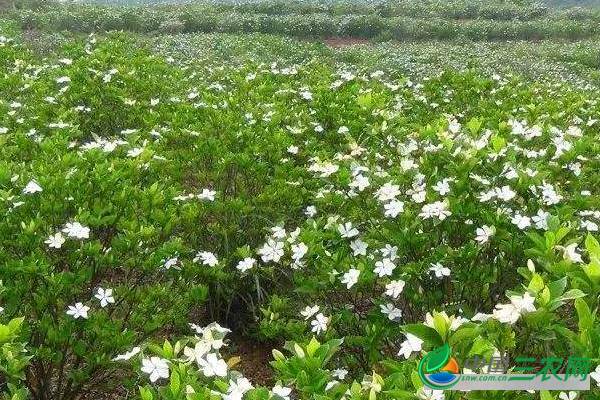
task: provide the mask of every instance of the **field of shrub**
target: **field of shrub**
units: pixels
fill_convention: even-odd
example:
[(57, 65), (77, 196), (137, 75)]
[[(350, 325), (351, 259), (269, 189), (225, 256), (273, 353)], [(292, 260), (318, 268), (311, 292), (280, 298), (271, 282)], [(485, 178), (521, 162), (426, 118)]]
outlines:
[(333, 36), (368, 38), (383, 40), (466, 39), (479, 41), (494, 40), (534, 40), (558, 38), (573, 40), (592, 37), (600, 35), (600, 12), (596, 9), (572, 8), (562, 10), (550, 9), (541, 5), (516, 5), (510, 2), (492, 1), (412, 1), (392, 2), (360, 3), (348, 2), (300, 2), (294, 1), (231, 3), (194, 3), (174, 5), (125, 5), (61, 4), (51, 3), (38, 9), (14, 10), (11, 15), (25, 29), (46, 29), (85, 32), (123, 30), (147, 33), (208, 32), (246, 33), (257, 32), (307, 38), (317, 38)]
[[(169, 8), (176, 19), (162, 12), (168, 6), (128, 7), (57, 5), (5, 12), (0, 23), (0, 263), (0, 399), (5, 400), (378, 400), (596, 400), (600, 398), (600, 131), (600, 109), (596, 39), (572, 42), (555, 39), (538, 42), (435, 41), (427, 34), (421, 42), (366, 44), (339, 47), (272, 35), (275, 20), (287, 36), (306, 36), (289, 21), (308, 21), (305, 28), (357, 19), (406, 20), (440, 29), (439, 20), (450, 25), (531, 26), (537, 38), (545, 25), (568, 29), (567, 21), (595, 33), (599, 13), (594, 10), (551, 10), (536, 4), (472, 2), (411, 2), (395, 3), (260, 3), (183, 5)], [(485, 392), (432, 391), (425, 389), (416, 369), (424, 354), (448, 344), (457, 361), (477, 357), (590, 358), (591, 391)], [(231, 28), (179, 29), (192, 19), (230, 24)], [(270, 21), (263, 31), (243, 21)], [(462, 374), (488, 372), (462, 368)], [(332, 35), (329, 25), (318, 36)]]

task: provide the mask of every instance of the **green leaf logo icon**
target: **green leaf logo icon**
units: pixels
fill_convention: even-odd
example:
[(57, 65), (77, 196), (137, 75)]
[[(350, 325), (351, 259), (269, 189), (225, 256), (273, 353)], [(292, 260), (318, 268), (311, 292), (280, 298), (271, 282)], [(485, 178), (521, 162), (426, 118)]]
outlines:
[(450, 350), (448, 344), (446, 344), (442, 347), (434, 350), (427, 355), (427, 359), (426, 363), (425, 368), (428, 373), (434, 371), (438, 369), (446, 364), (450, 356)]

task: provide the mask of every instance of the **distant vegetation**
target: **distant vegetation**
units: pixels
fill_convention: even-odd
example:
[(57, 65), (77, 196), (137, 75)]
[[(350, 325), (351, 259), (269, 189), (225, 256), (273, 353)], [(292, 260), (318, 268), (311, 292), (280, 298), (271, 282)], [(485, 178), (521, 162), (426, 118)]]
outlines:
[(561, 38), (573, 40), (592, 37), (600, 34), (600, 9), (585, 8), (555, 9), (535, 3), (472, 1), (430, 1), (374, 2), (370, 3), (336, 2), (267, 1), (234, 3), (226, 2), (194, 3), (174, 5), (117, 6), (101, 5), (63, 4), (24, 11), (12, 12), (11, 16), (25, 29), (66, 30), (80, 32), (123, 30), (148, 33), (213, 32), (246, 33), (255, 32), (314, 38), (336, 36), (385, 40), (423, 40), (427, 39), (450, 40), (465, 38), (471, 40), (532, 40)]

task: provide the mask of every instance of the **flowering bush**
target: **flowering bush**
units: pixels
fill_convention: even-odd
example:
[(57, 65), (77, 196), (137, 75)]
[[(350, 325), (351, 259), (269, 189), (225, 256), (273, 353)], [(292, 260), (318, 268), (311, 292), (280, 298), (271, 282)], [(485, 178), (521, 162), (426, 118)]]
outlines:
[[(150, 51), (125, 34), (74, 40), (46, 59), (30, 53), (15, 33), (4, 27), (0, 38), (0, 176), (0, 240), (1, 318), (24, 315), (27, 328), (10, 335), (10, 347), (26, 343), (33, 359), (22, 358), (10, 369), (13, 381), (24, 368), (29, 396), (35, 400), (109, 398), (137, 390), (141, 399), (444, 399), (444, 393), (425, 391), (416, 371), (421, 354), (448, 343), (459, 360), (472, 356), (582, 356), (600, 362), (600, 326), (596, 316), (600, 292), (600, 262), (598, 192), (598, 93), (563, 83), (541, 84), (469, 70), (445, 72), (431, 79), (392, 78), (381, 71), (360, 71), (343, 64), (234, 62), (224, 65), (207, 60), (182, 66)], [(270, 382), (260, 384), (234, 370), (239, 363), (233, 345), (241, 336), (285, 351), (274, 350)], [(470, 399), (534, 399), (537, 393), (462, 393), (447, 397)], [(571, 393), (541, 393), (542, 399), (571, 398)], [(9, 399), (26, 393), (11, 382)], [(595, 369), (592, 396), (598, 396), (599, 369)], [(20, 322), (8, 322), (11, 333)]]

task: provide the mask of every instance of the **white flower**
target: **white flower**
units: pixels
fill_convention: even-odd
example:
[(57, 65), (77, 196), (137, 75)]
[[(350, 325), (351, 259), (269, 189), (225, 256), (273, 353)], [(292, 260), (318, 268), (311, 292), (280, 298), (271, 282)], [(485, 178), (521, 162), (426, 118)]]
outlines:
[(533, 305), (535, 299), (526, 292), (523, 297), (515, 295), (510, 297), (511, 303), (507, 304), (498, 304), (493, 312), (493, 318), (504, 323), (514, 324), (523, 313), (532, 312), (536, 310), (534, 304)]
[(105, 307), (110, 303), (115, 303), (115, 300), (113, 296), (112, 297), (113, 290), (109, 288), (108, 289), (98, 288), (97, 292), (95, 296), (96, 298), (100, 300), (101, 306), (101, 307)]
[(63, 77), (56, 78), (55, 81), (60, 84), (64, 83), (68, 83), (72, 81), (71, 80), (68, 76), (61, 76)]
[(65, 312), (69, 315), (76, 319), (80, 318), (85, 319), (89, 318), (88, 317), (88, 312), (90, 309), (90, 307), (86, 306), (85, 307), (82, 303), (78, 302), (73, 306), (68, 306), (68, 310)]
[(550, 215), (549, 213), (544, 211), (541, 209), (539, 209), (536, 215), (532, 217), (532, 219), (537, 229), (547, 230), (548, 228), (547, 220)]
[(299, 149), (297, 146), (290, 145), (287, 149), (288, 153), (293, 154), (297, 154)]
[(530, 217), (521, 215), (517, 213), (512, 217), (511, 222), (515, 225), (520, 229), (523, 230), (531, 226), (531, 219)]
[(290, 400), (290, 396), (292, 389), (287, 387), (283, 387), (279, 385), (275, 385), (272, 390), (273, 394), (274, 394), (280, 397), (284, 400)]
[(351, 222), (346, 222), (348, 223), (338, 225), (338, 232), (341, 234), (342, 238), (350, 238), (358, 235), (359, 231), (355, 228), (354, 229)]
[(179, 269), (178, 264), (179, 262), (178, 257), (172, 257), (164, 261), (163, 266), (167, 270), (171, 268), (178, 269)]
[(85, 239), (89, 238), (90, 229), (84, 226), (77, 222), (67, 223), (65, 227), (62, 231), (66, 233), (69, 237), (73, 237), (79, 239)]
[(370, 186), (370, 183), (368, 177), (364, 177), (364, 176), (360, 174), (356, 176), (355, 175), (354, 180), (348, 185), (352, 188), (356, 188), (359, 192), (361, 192), (366, 188)]
[(495, 196), (504, 201), (509, 201), (514, 198), (517, 194), (509, 187), (511, 186), (504, 186), (500, 188), (496, 188), (495, 192)]
[(396, 267), (392, 261), (388, 258), (384, 258), (380, 261), (375, 262), (376, 269), (375, 267), (374, 271), (379, 277), (390, 276)]
[(253, 388), (251, 382), (246, 378), (242, 376), (237, 378), (236, 381), (230, 380), (229, 383), (228, 393), (222, 398), (225, 400), (242, 400), (245, 393)]
[(365, 256), (366, 255), (366, 251), (368, 247), (368, 244), (360, 239), (356, 239), (350, 243), (350, 246), (353, 252), (354, 256), (361, 255)]
[(187, 361), (192, 362), (196, 362), (199, 366), (203, 358), (211, 349), (211, 344), (205, 341), (201, 340), (195, 344), (194, 348), (186, 346), (184, 349), (184, 354), (187, 358)]
[(436, 217), (440, 220), (444, 220), (451, 215), (451, 212), (447, 210), (448, 206), (446, 202), (438, 201), (430, 204), (425, 204), (422, 208), (421, 213), (418, 215), (424, 219)]
[(388, 319), (392, 321), (396, 321), (402, 317), (402, 311), (394, 306), (392, 303), (388, 303), (384, 305), (380, 305), (380, 309), (383, 314), (387, 315)]
[(417, 395), (420, 400), (445, 400), (445, 396), (444, 391), (440, 390), (433, 390), (425, 389), (422, 387), (417, 391)]
[(35, 181), (33, 180), (31, 180), (26, 186), (23, 190), (23, 193), (28, 194), (32, 194), (43, 191), (42, 187)]
[(111, 360), (116, 361), (125, 361), (130, 359), (134, 356), (140, 353), (141, 350), (140, 347), (135, 346), (131, 351), (118, 355)]
[(384, 202), (390, 201), (395, 199), (400, 193), (399, 186), (397, 185), (393, 185), (391, 182), (386, 183), (375, 192), (375, 196), (379, 201)]
[(582, 256), (581, 258), (581, 254), (578, 253), (578, 250), (577, 243), (573, 243), (565, 247), (562, 247), (564, 253), (563, 254), (564, 259), (571, 261), (569, 262), (583, 263)]
[(145, 149), (136, 147), (136, 148), (131, 149), (127, 152), (127, 156), (133, 158), (137, 157), (143, 153), (144, 150)]
[(202, 252), (198, 252), (196, 256), (193, 260), (193, 262), (203, 261), (202, 262), (203, 265), (207, 265), (211, 267), (217, 266), (219, 262), (215, 255), (211, 252), (201, 251)]
[(386, 290), (385, 294), (394, 298), (396, 298), (401, 294), (403, 290), (405, 285), (405, 281), (401, 280), (392, 280), (391, 282), (386, 285)]
[(268, 239), (267, 243), (264, 244), (262, 248), (257, 251), (261, 256), (262, 262), (270, 262), (268, 261), (278, 262), (284, 254), (284, 249), (283, 251), (284, 244), (283, 242), (279, 242), (272, 239)]
[(357, 283), (359, 275), (360, 275), (360, 270), (354, 269), (350, 269), (349, 271), (344, 274), (341, 280), (342, 284), (346, 284), (347, 289), (349, 289), (354, 285)]
[(422, 349), (422, 345), (424, 341), (412, 334), (408, 333), (406, 336), (406, 340), (402, 343), (399, 351), (398, 356), (403, 355), (407, 360), (413, 352), (420, 352)]
[(577, 392), (573, 391), (569, 391), (568, 393), (566, 392), (560, 392), (559, 395), (559, 399), (564, 400), (574, 400), (576, 399), (578, 395)]
[(65, 242), (66, 241), (63, 235), (59, 232), (57, 233), (49, 236), (49, 237), (44, 243), (48, 245), (48, 247), (53, 248), (60, 249)]
[(441, 181), (437, 182), (432, 188), (433, 190), (437, 192), (441, 195), (444, 196), (450, 192), (450, 187), (449, 183), (451, 180), (446, 178)]
[(201, 193), (197, 195), (197, 198), (201, 200), (205, 200), (214, 201), (215, 199), (216, 191), (208, 189), (204, 188)]
[(169, 368), (166, 360), (155, 356), (149, 358), (151, 359), (146, 358), (142, 360), (142, 366), (141, 371), (150, 375), (149, 377), (151, 382), (155, 382), (161, 378), (165, 378), (165, 379), (169, 377)]
[(242, 273), (250, 269), (255, 265), (256, 261), (255, 259), (250, 257), (246, 257), (237, 264), (236, 268)]
[(338, 379), (343, 380), (344, 380), (347, 374), (348, 374), (348, 370), (342, 368), (340, 369), (336, 369), (333, 371), (332, 372), (332, 376)]
[(299, 243), (291, 246), (292, 254), (292, 258), (297, 261), (303, 258), (306, 254), (308, 251), (308, 247), (303, 243), (301, 242)]
[(306, 320), (308, 319), (318, 312), (320, 308), (318, 305), (316, 305), (312, 307), (308, 306), (307, 305), (303, 311), (301, 311), (301, 314), (304, 318)]
[(445, 267), (439, 263), (435, 263), (435, 264), (432, 263), (430, 268), (429, 270), (433, 272), (437, 278), (441, 278), (445, 276), (450, 276), (451, 272), (449, 268)]
[(590, 373), (590, 377), (596, 381), (598, 386), (600, 387), (600, 365), (598, 365), (594, 371)]
[(203, 373), (206, 377), (217, 376), (223, 377), (227, 375), (227, 365), (225, 361), (221, 359), (214, 353), (209, 353), (205, 359), (200, 359), (199, 364), (201, 368)]
[(317, 212), (316, 207), (311, 205), (312, 206), (307, 206), (305, 210), (305, 215), (310, 218), (314, 217), (315, 216)]
[(484, 224), (481, 228), (477, 228), (476, 231), (476, 236), (475, 240), (481, 244), (488, 242), (490, 238), (494, 235), (495, 231), (496, 230), (492, 227), (485, 225)]
[(311, 331), (317, 334), (318, 335), (327, 330), (327, 326), (329, 322), (329, 318), (322, 314), (323, 313), (318, 313), (315, 317), (315, 319), (311, 321)]
[(390, 217), (393, 218), (397, 217), (397, 215), (404, 211), (404, 203), (400, 201), (396, 200), (393, 200), (388, 203), (384, 205), (385, 213), (384, 213), (386, 217)]

